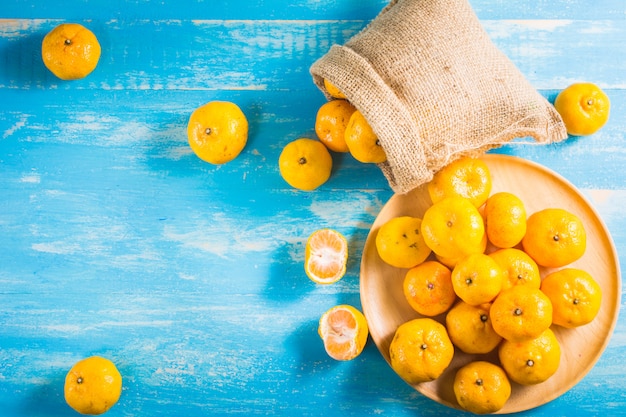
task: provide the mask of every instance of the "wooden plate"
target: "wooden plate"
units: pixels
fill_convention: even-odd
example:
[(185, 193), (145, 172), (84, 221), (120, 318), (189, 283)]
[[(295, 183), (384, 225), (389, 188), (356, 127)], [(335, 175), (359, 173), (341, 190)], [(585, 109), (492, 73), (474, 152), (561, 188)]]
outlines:
[[(490, 169), (493, 185), (492, 193), (503, 191), (512, 192), (522, 199), (529, 214), (544, 208), (557, 207), (567, 209), (581, 218), (587, 231), (587, 249), (583, 257), (569, 266), (586, 270), (597, 280), (603, 291), (602, 306), (597, 316), (590, 324), (574, 329), (565, 329), (558, 326), (552, 326), (561, 345), (562, 354), (558, 372), (545, 382), (534, 386), (523, 386), (512, 383), (512, 394), (506, 405), (497, 413), (509, 413), (527, 410), (544, 404), (558, 397), (570, 389), (590, 371), (606, 347), (617, 321), (621, 292), (621, 277), (616, 249), (605, 225), (589, 202), (573, 185), (555, 173), (535, 163), (520, 158), (504, 155), (488, 154), (483, 157)], [(392, 267), (384, 263), (377, 254), (375, 239), (379, 227), (391, 218), (404, 215), (421, 217), (431, 203), (426, 187), (422, 186), (405, 195), (395, 194), (384, 206), (371, 228), (364, 249), (361, 263), (360, 280), (361, 303), (369, 326), (371, 337), (389, 364), (389, 345), (398, 326), (407, 321), (420, 316), (408, 304), (403, 295), (402, 284), (406, 270)], [(441, 377), (431, 382), (414, 385), (415, 390), (438, 402), (453, 408), (460, 408), (453, 393), (453, 379), (456, 372), (461, 366), (475, 359), (486, 359), (497, 362), (497, 355), (495, 351), (487, 355), (468, 355), (457, 349), (453, 361)], [(445, 314), (434, 318), (441, 322), (445, 320)], [(550, 271), (542, 269), (542, 277)]]

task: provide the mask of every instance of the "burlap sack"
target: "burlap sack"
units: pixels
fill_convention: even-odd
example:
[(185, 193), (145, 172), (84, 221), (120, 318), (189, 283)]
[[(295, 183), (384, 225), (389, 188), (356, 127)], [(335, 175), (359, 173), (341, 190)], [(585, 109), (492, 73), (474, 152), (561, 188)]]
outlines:
[(500, 146), (515, 138), (533, 137), (539, 144), (564, 140), (568, 136), (560, 116), (549, 102), (534, 89), (512, 62), (492, 43), (467, 0), (392, 0), (371, 23), (342, 46), (333, 45), (329, 52), (313, 64), (310, 70), (316, 85), (329, 97), (323, 86), (324, 77), (339, 88), (364, 116), (378, 137), (387, 155), (387, 162), (379, 165), (394, 191), (403, 194), (430, 180), (434, 173), (453, 160), (464, 155), (479, 155), (492, 148)]

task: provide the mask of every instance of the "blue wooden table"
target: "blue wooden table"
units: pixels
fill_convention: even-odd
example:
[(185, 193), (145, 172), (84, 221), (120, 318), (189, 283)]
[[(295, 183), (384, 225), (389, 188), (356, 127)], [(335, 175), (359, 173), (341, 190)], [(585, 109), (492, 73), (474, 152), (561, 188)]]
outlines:
[[(65, 373), (78, 359), (95, 354), (113, 359), (124, 377), (123, 394), (108, 416), (288, 415), (298, 416), (448, 416), (464, 414), (427, 399), (402, 381), (390, 368), (370, 339), (362, 355), (350, 362), (337, 362), (327, 357), (317, 333), (317, 322), (324, 311), (340, 302), (360, 306), (359, 262), (369, 228), (392, 192), (378, 168), (335, 153), (332, 178), (315, 192), (296, 192), (280, 178), (277, 163), (282, 146), (299, 137), (314, 137), (315, 112), (326, 100), (312, 82), (308, 67), (335, 43), (343, 43), (365, 26), (387, 3), (383, 0), (310, 0), (299, 2), (268, 0), (167, 0), (163, 1), (115, 0), (8, 0), (0, 3), (0, 240), (0, 416), (75, 416), (62, 397)], [(551, 101), (561, 89), (576, 81), (591, 81), (604, 88), (613, 103), (610, 121), (598, 134), (547, 146), (510, 145), (497, 150), (541, 163), (568, 179), (590, 199), (608, 226), (621, 258), (626, 254), (626, 117), (626, 5), (623, 0), (518, 0), (470, 0), (493, 42), (511, 59), (539, 92)], [(580, 383), (557, 399), (523, 416), (626, 415), (626, 319), (621, 317), (604, 355)], [(186, 123), (192, 110), (213, 99), (237, 102), (250, 120), (250, 140), (240, 156), (226, 165), (212, 166), (195, 157), (187, 144)], [(41, 63), (41, 38), (58, 23), (80, 22), (97, 34), (103, 54), (96, 70), (85, 79), (65, 83), (54, 77)], [(348, 237), (351, 254), (346, 277), (331, 286), (317, 286), (303, 274), (304, 243), (309, 234), (323, 226), (337, 229)]]

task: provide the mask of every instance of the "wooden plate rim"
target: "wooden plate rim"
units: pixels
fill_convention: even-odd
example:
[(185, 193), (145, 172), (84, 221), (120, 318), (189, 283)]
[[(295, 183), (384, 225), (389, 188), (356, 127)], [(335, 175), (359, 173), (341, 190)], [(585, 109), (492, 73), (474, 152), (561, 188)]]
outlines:
[[(513, 170), (521, 170), (530, 174), (540, 174), (556, 183), (561, 192), (565, 192), (570, 200), (593, 219), (593, 231), (601, 234), (595, 238), (603, 242), (600, 255), (606, 260), (606, 268), (611, 271), (611, 276), (602, 282), (608, 282), (610, 293), (605, 293), (606, 285), (603, 289), (603, 308), (609, 310), (598, 314), (605, 314), (607, 321), (601, 329), (602, 334), (595, 337), (599, 342), (590, 349), (592, 356), (585, 364), (575, 363), (576, 371), (568, 373), (562, 384), (555, 386), (546, 385), (550, 380), (538, 385), (525, 387), (513, 383), (513, 392), (509, 401), (497, 414), (525, 411), (545, 404), (559, 397), (579, 382), (593, 367), (609, 343), (618, 319), (621, 296), (621, 277), (619, 261), (616, 248), (607, 227), (593, 206), (581, 192), (565, 178), (553, 171), (535, 162), (518, 157), (500, 154), (486, 154), (481, 158), (491, 167), (504, 165)], [(382, 263), (376, 252), (375, 245), (375, 236), (379, 227), (387, 219), (388, 213), (404, 200), (411, 200), (423, 205), (425, 199), (430, 203), (426, 187), (422, 186), (406, 194), (395, 194), (385, 203), (374, 222), (368, 234), (362, 255), (360, 273), (360, 294), (363, 311), (370, 325), (370, 335), (385, 360), (389, 363), (388, 347), (395, 329), (387, 329), (386, 335), (376, 326), (381, 316), (381, 311), (377, 310), (377, 293), (370, 290), (371, 284), (380, 284), (381, 277), (373, 277), (368, 273), (372, 262)], [(413, 385), (413, 388), (427, 397), (451, 408), (460, 409), (458, 403), (450, 399), (449, 388), (447, 397), (440, 395), (441, 389), (437, 381)], [(483, 358), (464, 354), (455, 354), (455, 358), (447, 371), (448, 374), (470, 360)], [(563, 329), (553, 326), (559, 340), (563, 337), (562, 343), (567, 343), (567, 331), (573, 329)], [(500, 188), (505, 189), (502, 184), (498, 184), (498, 177), (493, 177), (494, 192)], [(585, 255), (580, 261), (571, 266), (584, 268)], [(574, 330), (584, 335), (585, 329), (590, 324)], [(411, 316), (420, 317), (418, 313), (411, 311)], [(443, 321), (444, 315), (435, 319)], [(551, 379), (559, 373), (563, 367), (562, 363), (558, 372)], [(410, 210), (404, 210), (407, 214), (412, 214)], [(395, 275), (405, 273), (399, 270)], [(392, 268), (383, 264), (382, 268)], [(387, 291), (388, 286), (380, 286)], [(406, 306), (402, 307), (405, 311), (408, 306), (405, 301)], [(458, 355), (464, 359), (457, 360)], [(542, 271), (543, 275), (550, 271)], [(491, 353), (490, 359), (495, 359)]]

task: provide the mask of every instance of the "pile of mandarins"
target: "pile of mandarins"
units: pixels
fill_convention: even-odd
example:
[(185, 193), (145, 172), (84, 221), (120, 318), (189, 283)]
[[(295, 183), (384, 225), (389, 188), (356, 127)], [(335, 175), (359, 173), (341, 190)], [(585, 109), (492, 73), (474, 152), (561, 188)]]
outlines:
[[(497, 350), (498, 361), (476, 360), (457, 370), (454, 382), (455, 395), (460, 407), (475, 413), (490, 413), (501, 409), (511, 395), (511, 381), (524, 385), (533, 385), (546, 381), (558, 370), (561, 353), (559, 342), (551, 329), (552, 325), (572, 328), (590, 323), (598, 313), (601, 302), (601, 288), (588, 272), (569, 266), (584, 255), (586, 248), (586, 234), (583, 222), (574, 214), (562, 208), (546, 208), (527, 215), (524, 203), (518, 196), (508, 192), (491, 193), (491, 176), (487, 164), (481, 159), (466, 157), (456, 160), (437, 173), (427, 187), (432, 202), (421, 218), (406, 216), (391, 218), (378, 229), (375, 242), (378, 254), (386, 264), (407, 269), (403, 284), (403, 292), (409, 305), (422, 316), (399, 326), (390, 345), (391, 367), (408, 383), (416, 384), (437, 379), (452, 362), (455, 347), (466, 354), (486, 354)], [(540, 276), (540, 267), (548, 271), (544, 277)], [(445, 315), (445, 319), (436, 320), (435, 316)]]

